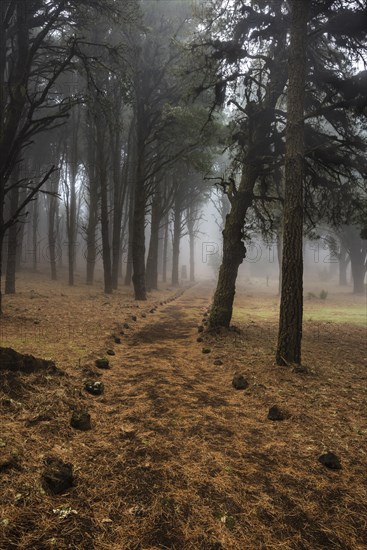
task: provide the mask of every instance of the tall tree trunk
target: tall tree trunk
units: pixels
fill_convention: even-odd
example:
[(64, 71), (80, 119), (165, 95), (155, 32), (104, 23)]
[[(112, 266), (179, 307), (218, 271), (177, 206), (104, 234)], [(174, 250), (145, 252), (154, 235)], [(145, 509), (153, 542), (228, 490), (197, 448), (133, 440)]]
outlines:
[(132, 278), (132, 267), (133, 269), (132, 260), (132, 241), (133, 231), (134, 209), (134, 189), (130, 186), (129, 208), (128, 217), (128, 240), (127, 247), (126, 270), (124, 283), (126, 286), (130, 286)]
[(151, 231), (148, 255), (146, 269), (146, 283), (149, 290), (153, 289), (158, 290), (158, 259), (159, 237), (159, 233), (161, 218), (161, 195), (158, 189), (153, 198), (152, 204), (151, 221)]
[(351, 243), (350, 250), (350, 254), (351, 268), (353, 283), (353, 294), (365, 294), (365, 288), (364, 281), (366, 273), (366, 243), (361, 240), (363, 239), (357, 238)]
[(2, 282), (2, 268), (3, 252), (3, 248), (4, 234), (2, 230), (3, 224), (2, 216), (2, 212), (0, 210), (0, 317), (3, 313), (2, 306), (2, 290), (1, 286)]
[(243, 167), (243, 172), (240, 185), (235, 197), (232, 201), (232, 207), (230, 212), (226, 217), (225, 226), (223, 232), (223, 254), (222, 263), (220, 267), (217, 285), (213, 300), (209, 321), (210, 327), (229, 327), (232, 315), (236, 281), (239, 267), (245, 258), (246, 250), (243, 240), (243, 228), (244, 220), (253, 200), (253, 190), (258, 174), (258, 169), (256, 165), (252, 165), (248, 157)]
[[(6, 271), (5, 294), (15, 294), (16, 290), (16, 284), (15, 286), (16, 276), (17, 244), (18, 235), (20, 228), (18, 224), (13, 224), (8, 231), (8, 243), (7, 258)], [(18, 180), (19, 174), (18, 169), (13, 172), (12, 182), (14, 186), (11, 191), (10, 204), (10, 217), (17, 210), (19, 199), (19, 187), (16, 185)]]
[(51, 280), (57, 280), (57, 260), (56, 245), (57, 243), (56, 239), (57, 227), (58, 205), (58, 198), (54, 194), (58, 192), (58, 187), (59, 183), (58, 176), (56, 173), (51, 180), (50, 191), (52, 194), (48, 198), (48, 248), (51, 273)]
[(188, 221), (187, 223), (189, 239), (189, 278), (190, 282), (195, 282), (195, 239), (194, 222), (191, 217), (192, 213), (191, 208), (188, 215)]
[(106, 134), (103, 127), (104, 123), (102, 116), (97, 119), (97, 172), (100, 185), (101, 205), (101, 224), (102, 246), (102, 252), (104, 275), (104, 292), (107, 294), (111, 294), (113, 290), (112, 283), (112, 273), (111, 254), (110, 243), (109, 224), (108, 201), (107, 161), (107, 155), (105, 143)]
[(276, 242), (277, 252), (278, 265), (279, 271), (278, 292), (279, 296), (281, 295), (282, 281), (282, 264), (283, 244), (283, 240), (282, 233), (281, 229), (278, 229), (277, 234)]
[(146, 198), (145, 147), (146, 122), (144, 111), (144, 106), (141, 101), (139, 84), (137, 90), (136, 125), (136, 166), (134, 192), (134, 207), (132, 229), (132, 259), (133, 271), (132, 280), (134, 288), (135, 299), (145, 301), (147, 298), (146, 291), (145, 268), (145, 220)]
[(303, 311), (303, 173), (304, 151), (304, 111), (307, 35), (307, 25), (309, 12), (310, 0), (291, 0), (292, 17), (290, 45), (288, 66), (289, 70), (289, 80), (287, 98), (287, 116), (285, 166), (285, 191), (283, 237), (282, 280), (278, 341), (276, 356), (276, 361), (278, 365), (293, 363), (301, 364), (302, 321)]
[(135, 299), (138, 300), (146, 300), (145, 263), (145, 214), (146, 202), (144, 185), (141, 172), (141, 168), (138, 167), (137, 183), (135, 189), (133, 225), (132, 246), (132, 254), (133, 274), (132, 279), (134, 287)]
[(96, 121), (90, 108), (88, 109), (87, 116), (87, 152), (88, 200), (88, 216), (86, 232), (86, 285), (93, 285), (96, 260), (97, 255), (96, 244), (96, 232), (98, 220), (99, 190), (98, 180), (96, 174)]
[(39, 210), (38, 195), (33, 201), (32, 216), (32, 251), (33, 271), (37, 273), (38, 261), (38, 236), (39, 214)]
[(347, 286), (347, 270), (349, 262), (349, 260), (347, 252), (341, 242), (340, 244), (340, 251), (338, 256), (339, 264), (339, 285), (342, 286)]
[(166, 283), (167, 281), (167, 264), (168, 254), (169, 232), (169, 221), (168, 214), (165, 221), (164, 232), (163, 248), (162, 261), (162, 282)]
[(171, 281), (173, 286), (179, 286), (179, 264), (180, 244), (182, 228), (181, 223), (182, 225), (182, 212), (180, 200), (178, 194), (175, 201), (174, 210), (173, 232), (172, 253), (172, 277)]

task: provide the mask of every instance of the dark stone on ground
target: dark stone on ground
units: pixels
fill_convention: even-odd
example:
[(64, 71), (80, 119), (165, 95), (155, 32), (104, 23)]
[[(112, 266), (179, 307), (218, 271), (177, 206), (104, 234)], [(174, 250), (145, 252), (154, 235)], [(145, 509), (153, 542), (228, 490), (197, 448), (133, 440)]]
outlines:
[(142, 318), (146, 318), (146, 314), (144, 311), (141, 315)]
[(49, 370), (49, 371), (61, 373), (56, 367), (54, 362), (37, 358), (31, 355), (24, 355), (15, 351), (13, 348), (0, 348), (0, 370), (8, 370), (14, 372), (18, 371), (27, 374), (42, 370)]
[(67, 490), (73, 486), (73, 468), (72, 464), (63, 462), (60, 458), (54, 457), (48, 457), (44, 459), (45, 467), (42, 477), (42, 486), (49, 492), (55, 494), (59, 494)]
[(217, 359), (214, 361), (214, 365), (217, 366), (219, 366), (223, 365), (223, 361), (221, 359)]
[(19, 470), (20, 468), (19, 457), (17, 453), (17, 452), (9, 450), (8, 452), (6, 449), (1, 449), (0, 458), (0, 472), (4, 472), (9, 470), (11, 469), (15, 469)]
[(242, 374), (235, 374), (232, 381), (232, 385), (235, 389), (240, 390), (247, 389), (249, 385), (248, 381), (246, 380)]
[(198, 337), (197, 340), (197, 342), (200, 342), (198, 343), (203, 342), (203, 338), (202, 337)]
[(155, 308), (152, 308), (150, 311), (150, 313), (154, 313), (155, 312)]
[(134, 320), (134, 322), (137, 321), (137, 318), (134, 314), (131, 318), (133, 322)]
[(121, 339), (120, 337), (116, 337), (115, 335), (114, 340), (114, 342), (117, 344), (121, 344)]
[(338, 470), (342, 469), (342, 467), (339, 458), (333, 453), (329, 451), (318, 458), (319, 462), (329, 469)]
[(285, 412), (280, 409), (279, 407), (275, 405), (276, 406), (272, 406), (269, 410), (267, 418), (270, 420), (275, 421), (281, 421), (285, 419), (287, 417), (286, 416)]
[(87, 381), (84, 387), (87, 392), (93, 395), (100, 395), (103, 393), (104, 389), (104, 385), (102, 382), (98, 381)]
[(203, 348), (202, 351), (203, 354), (207, 354), (211, 353), (211, 349), (209, 348)]
[(204, 327), (201, 325), (199, 326), (198, 327), (198, 333), (200, 333), (204, 331)]
[(71, 427), (81, 431), (86, 431), (91, 430), (91, 419), (90, 415), (87, 411), (83, 410), (78, 410), (73, 412), (70, 422)]
[(123, 326), (125, 329), (129, 329), (130, 328), (128, 323), (126, 321), (123, 325)]
[(100, 369), (109, 369), (110, 367), (108, 359), (102, 358), (95, 360), (95, 366)]
[(112, 356), (116, 355), (115, 354), (114, 350), (110, 349), (109, 349), (106, 351), (107, 355)]

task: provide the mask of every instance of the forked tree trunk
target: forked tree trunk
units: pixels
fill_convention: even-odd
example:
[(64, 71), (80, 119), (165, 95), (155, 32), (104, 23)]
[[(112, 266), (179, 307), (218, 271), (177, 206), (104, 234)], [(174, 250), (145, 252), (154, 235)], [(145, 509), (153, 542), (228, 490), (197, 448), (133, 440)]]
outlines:
[(278, 341), (276, 355), (276, 361), (278, 365), (301, 364), (301, 352), (303, 301), (303, 173), (304, 151), (304, 110), (307, 34), (307, 25), (309, 12), (310, 0), (291, 0), (292, 17), (290, 45), (288, 66), (289, 70), (289, 79), (287, 99), (287, 116), (285, 166), (285, 188), (283, 234), (282, 281)]

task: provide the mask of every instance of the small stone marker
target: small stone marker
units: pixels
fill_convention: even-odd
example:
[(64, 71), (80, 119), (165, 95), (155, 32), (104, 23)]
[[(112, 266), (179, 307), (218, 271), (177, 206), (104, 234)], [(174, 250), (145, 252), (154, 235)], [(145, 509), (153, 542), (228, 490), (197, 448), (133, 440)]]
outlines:
[(286, 417), (285, 413), (277, 406), (275, 405), (276, 406), (272, 406), (269, 410), (267, 418), (270, 420), (275, 421), (281, 421), (285, 419)]
[(77, 411), (74, 411), (71, 418), (70, 422), (70, 426), (74, 428), (75, 429), (82, 431), (87, 431), (91, 430), (91, 419), (90, 415), (87, 411), (81, 410)]
[(248, 381), (246, 380), (242, 374), (235, 374), (232, 381), (232, 385), (235, 389), (240, 390), (247, 389), (249, 385)]
[(109, 349), (106, 351), (107, 355), (112, 356), (116, 355), (115, 354), (114, 350), (110, 349)]
[(329, 451), (318, 458), (319, 462), (329, 469), (338, 470), (342, 469), (342, 466), (338, 457), (333, 453)]
[(202, 352), (203, 354), (207, 354), (211, 353), (211, 349), (209, 348), (202, 348)]
[(103, 393), (104, 389), (104, 385), (102, 382), (98, 381), (87, 381), (84, 387), (87, 392), (93, 395), (100, 395)]
[(60, 458), (54, 457), (48, 457), (44, 459), (45, 469), (42, 475), (42, 483), (45, 489), (54, 494), (60, 494), (73, 486), (73, 467), (71, 463), (64, 463)]
[(105, 358), (95, 359), (95, 366), (100, 369), (109, 369), (110, 367), (108, 359)]
[(221, 359), (217, 359), (214, 361), (214, 365), (216, 366), (220, 366), (224, 364), (223, 363)]

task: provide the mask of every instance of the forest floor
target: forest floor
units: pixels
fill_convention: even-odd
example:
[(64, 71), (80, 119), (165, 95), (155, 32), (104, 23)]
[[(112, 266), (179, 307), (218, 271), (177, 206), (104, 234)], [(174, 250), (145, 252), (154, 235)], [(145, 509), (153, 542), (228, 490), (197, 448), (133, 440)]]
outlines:
[[(151, 293), (147, 303), (135, 303), (126, 287), (107, 298), (99, 288), (52, 283), (43, 278), (20, 278), (18, 295), (4, 298), (5, 315), (0, 322), (0, 345), (56, 361), (57, 371), (10, 372), (0, 367), (0, 549), (55, 550), (146, 550), (150, 549), (233, 550), (311, 550), (326, 549), (361, 550), (367, 548), (367, 365), (365, 300), (346, 293), (332, 292), (323, 301), (316, 291), (305, 298), (304, 373), (274, 365), (278, 303), (273, 289), (260, 289), (255, 285), (238, 289), (233, 322), (238, 329), (215, 334), (197, 332), (212, 295), (213, 285), (203, 282), (192, 287)], [(52, 456), (73, 464), (74, 484), (69, 490), (53, 496), (40, 483), (46, 458)], [(87, 409), (91, 416), (92, 430), (82, 432), (69, 426), (73, 410)], [(341, 470), (330, 470), (318, 461), (320, 455), (330, 450), (341, 459)], [(104, 393), (97, 397), (84, 391), (85, 380), (103, 381)], [(245, 390), (236, 390), (232, 385), (233, 373), (242, 373), (249, 383)], [(266, 417), (271, 406), (278, 405), (285, 413), (284, 421), (272, 421)], [(110, 369), (96, 369), (94, 359), (109, 358)]]

